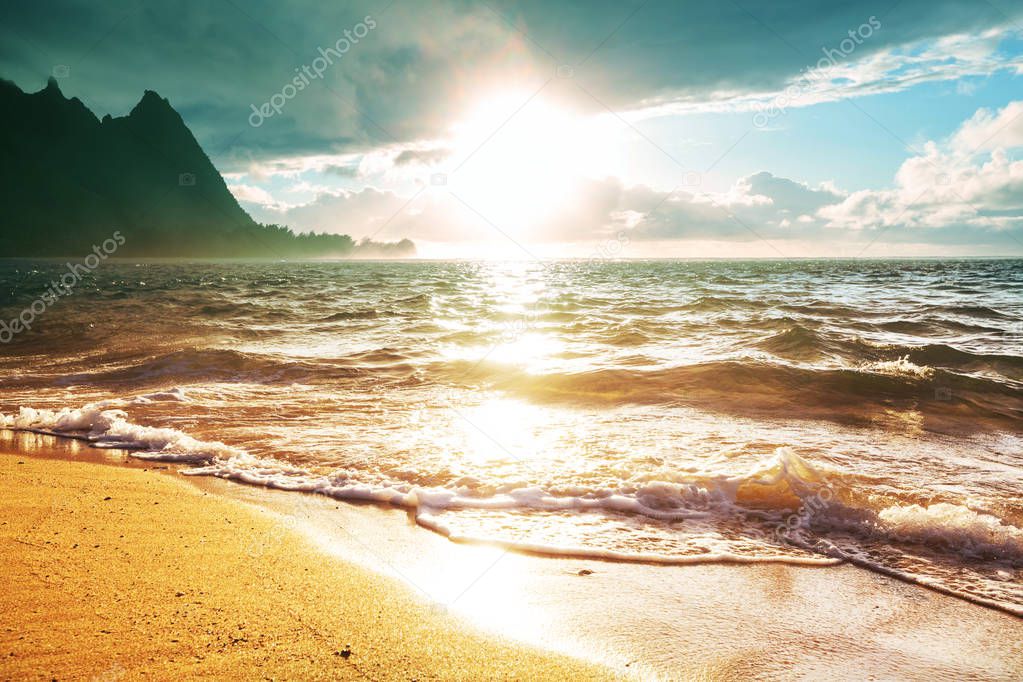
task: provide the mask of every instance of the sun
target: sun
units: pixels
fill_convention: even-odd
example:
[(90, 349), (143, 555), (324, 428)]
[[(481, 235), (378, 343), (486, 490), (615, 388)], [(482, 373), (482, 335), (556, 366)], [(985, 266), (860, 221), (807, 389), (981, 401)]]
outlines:
[(453, 157), (458, 165), (449, 178), (450, 190), (463, 202), (500, 227), (523, 236), (540, 228), (571, 200), (581, 180), (601, 168), (608, 167), (607, 148), (598, 120), (559, 107), (528, 91), (509, 91), (495, 93), (484, 98), (453, 126)]

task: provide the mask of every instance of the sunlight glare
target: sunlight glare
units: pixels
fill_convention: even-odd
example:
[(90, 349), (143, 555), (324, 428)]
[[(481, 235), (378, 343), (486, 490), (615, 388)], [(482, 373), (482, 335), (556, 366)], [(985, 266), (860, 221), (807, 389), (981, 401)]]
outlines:
[(606, 122), (598, 117), (584, 117), (553, 105), (539, 97), (531, 99), (528, 91), (507, 91), (487, 97), (454, 127), (456, 158), (469, 159), (450, 181), (451, 189), (476, 210), (505, 228), (521, 234), (539, 226), (570, 201), (581, 180), (610, 166), (611, 148), (607, 143)]

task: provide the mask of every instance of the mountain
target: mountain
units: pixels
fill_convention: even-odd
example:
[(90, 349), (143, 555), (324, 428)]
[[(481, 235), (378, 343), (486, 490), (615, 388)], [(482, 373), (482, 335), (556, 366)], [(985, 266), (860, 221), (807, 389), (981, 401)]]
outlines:
[(11, 82), (0, 79), (0, 192), (3, 217), (0, 227), (0, 256), (65, 256), (86, 254), (118, 230), (124, 239), (117, 256), (168, 257), (239, 257), (406, 256), (414, 254), (415, 247), (408, 239), (397, 243), (354, 242), (348, 235), (295, 234), (285, 227), (259, 225), (242, 209), (215, 167), (168, 100), (149, 90), (127, 116), (99, 120), (78, 98), (65, 98), (53, 77), (42, 91), (27, 94)]

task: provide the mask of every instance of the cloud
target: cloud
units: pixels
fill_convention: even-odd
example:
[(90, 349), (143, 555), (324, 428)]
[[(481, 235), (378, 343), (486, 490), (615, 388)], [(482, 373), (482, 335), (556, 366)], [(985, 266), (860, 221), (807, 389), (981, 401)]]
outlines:
[(944, 143), (928, 142), (921, 153), (906, 160), (897, 171), (895, 189), (878, 191), (866, 190), (855, 192), (838, 204), (821, 208), (818, 213), (829, 227), (849, 230), (906, 229), (919, 228), (936, 233), (936, 238), (955, 233), (980, 240), (986, 234), (1010, 231), (1017, 235), (1023, 225), (1023, 161), (1013, 161), (1006, 150), (1023, 147), (1023, 125), (1020, 124), (1023, 102), (1013, 102), (999, 111), (979, 110)]
[(269, 213), (263, 212), (260, 216), (273, 222), (286, 224), (298, 231), (322, 231), (350, 235), (357, 239), (375, 235), (398, 210), (406, 200), (391, 192), (369, 187), (356, 191), (320, 192), (313, 201), (302, 205), (277, 209)]
[(1011, 103), (999, 111), (993, 112), (988, 109), (980, 109), (967, 121), (962, 125), (955, 135), (952, 144), (956, 149), (966, 151), (976, 151), (1023, 146), (1023, 100)]
[(979, 239), (985, 231), (996, 231), (1023, 227), (1023, 161), (1011, 161), (1004, 150), (996, 150), (981, 160), (943, 152), (929, 144), (927, 154), (908, 159), (899, 170), (897, 189), (879, 191), (865, 190), (853, 193), (843, 203), (822, 208), (819, 213), (829, 227), (851, 230), (902, 229), (920, 228), (938, 230), (961, 228)]
[(322, 168), (322, 172), (331, 175), (350, 178), (359, 176), (359, 166), (341, 165), (327, 165)]
[(1002, 140), (1010, 147), (1023, 146), (1014, 126), (1021, 104), (1014, 102), (998, 112), (979, 111), (944, 142), (928, 142), (921, 153), (906, 160), (897, 171), (892, 189), (844, 191), (827, 182), (813, 186), (763, 171), (741, 177), (724, 192), (708, 192), (692, 186), (671, 193), (642, 185), (629, 185), (619, 178), (579, 178), (554, 211), (531, 225), (514, 229), (502, 223), (502, 215), (489, 215), (473, 195), (458, 195), (459, 188), (431, 188), (409, 197), (371, 187), (356, 191), (322, 192), (309, 204), (289, 207), (274, 204), (244, 188), (231, 187), (237, 196), (259, 201), (280, 221), (302, 230), (323, 230), (392, 239), (405, 237), (439, 243), (501, 241), (507, 234), (524, 243), (587, 243), (623, 234), (636, 245), (672, 242), (799, 242), (819, 256), (838, 244), (867, 244), (882, 237), (885, 243), (911, 245), (922, 253), (926, 244), (967, 244), (977, 247), (1023, 236), (1023, 161), (1014, 161), (1004, 148), (975, 153), (961, 151), (965, 142)]
[(977, 83), (966, 79), (987, 78), (999, 71), (1013, 72), (1023, 68), (1023, 55), (1011, 50), (1002, 49), (1005, 42), (1019, 37), (1014, 27), (998, 28), (979, 35), (968, 33), (949, 35), (939, 39), (930, 38), (879, 49), (871, 49), (884, 27), (858, 45), (847, 44), (848, 53), (837, 47), (844, 42), (838, 39), (834, 46), (824, 46), (809, 56), (799, 73), (780, 83), (768, 83), (768, 87), (748, 87), (689, 93), (683, 90), (663, 95), (630, 114), (637, 118), (685, 113), (747, 111), (758, 114), (753, 120), (758, 127), (764, 128), (776, 117), (791, 109), (838, 101), (843, 99), (893, 93), (931, 82), (956, 82), (959, 91), (970, 91)]
[(229, 183), (228, 188), (238, 201), (265, 206), (275, 206), (279, 204), (270, 193), (264, 189), (255, 186), (244, 184), (233, 184)]
[[(176, 106), (216, 162), (241, 146), (264, 160), (313, 154), (359, 153), (385, 146), (443, 139), (452, 120), (492, 88), (534, 92), (547, 82), (545, 93), (581, 110), (657, 111), (659, 107), (740, 107), (770, 100), (800, 78), (827, 50), (836, 48), (875, 14), (881, 26), (824, 80), (805, 91), (797, 105), (909, 87), (920, 82), (1023, 67), (1018, 54), (998, 47), (1023, 15), (1023, 7), (1002, 8), (956, 0), (904, 0), (889, 11), (890, 3), (850, 2), (823, 7), (812, 0), (771, 3), (709, 3), (702, 0), (570, 0), (564, 2), (436, 0), (428, 6), (392, 2), (373, 16), (377, 26), (257, 129), (249, 126), (250, 107), (267, 101), (371, 11), (345, 3), (297, 2), (212, 3), (196, 0), (131, 8), (114, 1), (58, 0), (21, 6), (0, 21), (0, 72), (29, 89), (43, 84), (55, 64), (68, 65), (71, 76), (62, 86), (100, 114), (128, 111), (145, 88), (156, 89)], [(553, 79), (560, 64), (574, 65), (572, 79)]]
[(286, 224), (300, 232), (315, 231), (350, 235), (357, 239), (395, 240), (406, 238), (438, 242), (479, 241), (494, 237), (494, 232), (476, 217), (466, 215), (446, 193), (403, 196), (389, 190), (368, 187), (357, 190), (325, 191), (318, 193), (312, 201), (298, 206), (248, 206), (256, 219), (265, 222)]
[(801, 215), (814, 213), (823, 206), (835, 203), (843, 198), (840, 191), (829, 185), (823, 185), (815, 189), (804, 184), (763, 171), (741, 179), (736, 187), (740, 195), (755, 197), (763, 197), (769, 200), (772, 207), (780, 213)]
[(415, 165), (432, 166), (448, 158), (452, 154), (451, 150), (442, 148), (433, 148), (431, 149), (406, 149), (400, 152), (394, 159), (394, 165), (398, 166), (409, 165)]

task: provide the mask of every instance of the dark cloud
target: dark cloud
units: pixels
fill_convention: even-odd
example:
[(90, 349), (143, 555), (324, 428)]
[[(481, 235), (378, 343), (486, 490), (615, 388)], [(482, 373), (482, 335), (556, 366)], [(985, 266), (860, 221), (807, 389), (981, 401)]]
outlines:
[[(1003, 25), (1023, 15), (1023, 7), (947, 0), (885, 0), (833, 3), (787, 0), (768, 3), (659, 0), (629, 2), (594, 0), (475, 3), (464, 0), (439, 0), (428, 5), (409, 2), (302, 2), (184, 0), (170, 4), (60, 0), (44, 3), (5, 3), (0, 15), (0, 73), (29, 89), (40, 88), (56, 66), (68, 66), (62, 88), (100, 113), (126, 113), (148, 87), (169, 98), (215, 159), (238, 146), (256, 149), (265, 157), (360, 150), (436, 137), (481, 92), (496, 86), (534, 90), (555, 76), (559, 64), (571, 67), (547, 86), (550, 95), (590, 109), (629, 108), (662, 101), (702, 97), (712, 92), (777, 89), (875, 15), (883, 27), (857, 49), (857, 57), (909, 41)], [(369, 17), (377, 24), (291, 97), (257, 127), (250, 126), (251, 113), (287, 88), (289, 83)]]
[(766, 171), (761, 171), (741, 180), (738, 187), (743, 194), (768, 198), (775, 209), (798, 216), (807, 214), (813, 215), (819, 208), (842, 200), (843, 196), (837, 192), (829, 189), (813, 189), (804, 184), (785, 178), (776, 176)]

